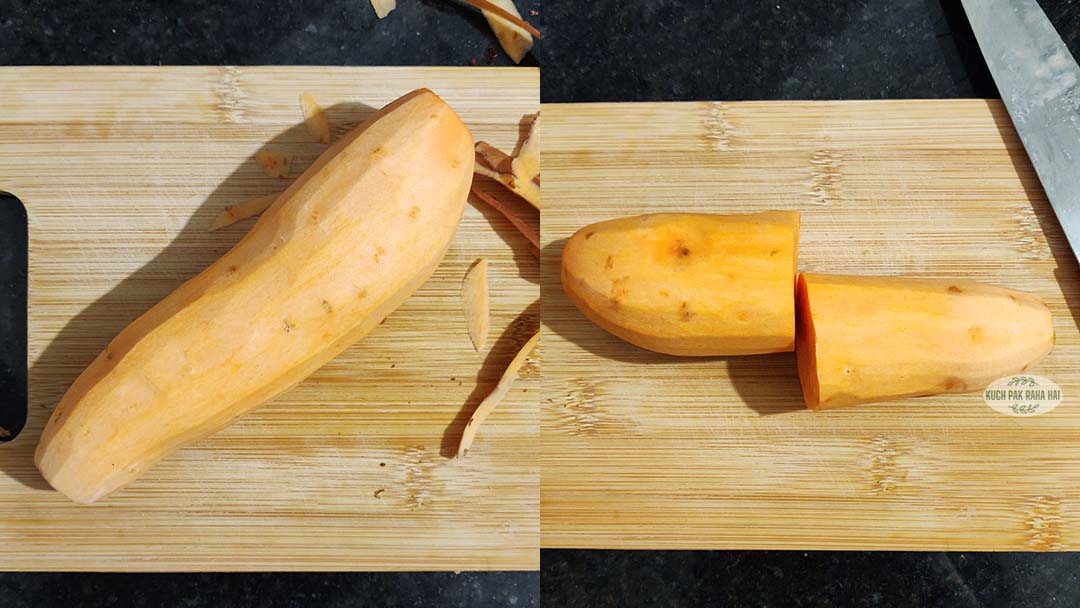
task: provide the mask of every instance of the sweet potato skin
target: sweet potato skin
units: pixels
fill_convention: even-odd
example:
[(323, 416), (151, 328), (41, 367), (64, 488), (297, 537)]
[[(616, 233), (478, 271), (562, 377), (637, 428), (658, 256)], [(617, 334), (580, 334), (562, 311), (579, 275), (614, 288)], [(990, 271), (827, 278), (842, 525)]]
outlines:
[(800, 215), (794, 212), (772, 211), (748, 215), (658, 214), (615, 219), (584, 227), (570, 238), (563, 249), (561, 277), (565, 293), (587, 318), (611, 333), (635, 345), (661, 353), (684, 356), (739, 355), (794, 351), (795, 330), (794, 287)]
[(799, 373), (807, 406), (814, 410), (925, 395), (979, 391), (1000, 377), (1025, 371), (1051, 352), (1054, 342), (1053, 317), (1043, 301), (1032, 294), (969, 281), (831, 275), (804, 273), (799, 277), (797, 293), (799, 332), (797, 351)]
[(129, 483), (175, 449), (214, 432), (297, 383), (373, 329), (430, 277), (453, 238), (472, 181), (472, 135), (452, 110), (432, 92), (421, 89), (398, 99), (339, 140), (275, 201), (240, 242), (215, 263), (184, 284), (125, 328), (72, 384), (45, 427), (35, 455), (36, 465), (50, 484), (76, 502), (91, 503)]

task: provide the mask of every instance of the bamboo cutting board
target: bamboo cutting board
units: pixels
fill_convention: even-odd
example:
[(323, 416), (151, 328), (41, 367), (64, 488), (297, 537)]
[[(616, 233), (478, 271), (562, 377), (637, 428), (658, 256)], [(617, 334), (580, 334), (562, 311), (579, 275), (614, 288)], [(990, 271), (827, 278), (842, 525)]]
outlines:
[[(149, 68), (3, 68), (0, 78), (0, 188), (20, 197), (29, 214), (29, 425), (18, 439), (0, 448), (0, 570), (393, 570), (534, 569), (538, 567), (538, 372), (535, 360), (483, 428), (467, 460), (449, 460), (466, 418), (538, 323), (538, 264), (507, 221), (470, 203), (451, 249), (431, 280), (376, 331), (292, 390), (227, 429), (168, 458), (122, 492), (91, 506), (77, 506), (47, 487), (32, 465), (32, 453), (47, 416), (75, 377), (122, 327), (225, 252), (251, 226), (251, 221), (211, 234), (206, 228), (225, 205), (284, 190), (289, 181), (265, 176), (252, 158), (262, 148), (290, 154), (295, 177), (324, 149), (303, 128), (298, 95), (310, 90), (326, 109), (335, 137), (382, 105), (415, 88), (429, 87), (456, 109), (476, 137), (510, 150), (518, 140), (521, 116), (539, 109), (539, 74), (530, 69), (153, 67)], [(492, 339), (483, 355), (472, 351), (460, 306), (459, 285), (467, 266), (480, 256), (490, 259)]]
[[(542, 464), (541, 514), (543, 547), (996, 550), (1077, 550), (1080, 538), (1080, 273), (1003, 107), (997, 101), (925, 101), (544, 105), (543, 322), (545, 326), (541, 440)], [(1057, 343), (1053, 353), (1032, 371), (1055, 380), (1064, 392), (1064, 404), (1047, 415), (1021, 419), (1000, 415), (984, 404), (980, 393), (916, 399), (814, 413), (803, 408), (793, 354), (696, 360), (664, 356), (629, 346), (586, 321), (565, 298), (558, 282), (562, 242), (581, 226), (603, 219), (658, 211), (749, 212), (768, 209), (801, 210), (800, 268), (820, 272), (972, 278), (1035, 293), (1046, 299), (1054, 315)]]

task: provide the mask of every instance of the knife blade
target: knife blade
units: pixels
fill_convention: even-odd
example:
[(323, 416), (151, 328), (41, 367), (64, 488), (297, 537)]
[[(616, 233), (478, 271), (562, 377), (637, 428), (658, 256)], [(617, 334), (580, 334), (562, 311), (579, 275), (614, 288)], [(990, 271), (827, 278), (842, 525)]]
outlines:
[(980, 48), (1010, 116), (1075, 256), (1080, 260), (1080, 68), (1052, 24), (1035, 0), (961, 0)]

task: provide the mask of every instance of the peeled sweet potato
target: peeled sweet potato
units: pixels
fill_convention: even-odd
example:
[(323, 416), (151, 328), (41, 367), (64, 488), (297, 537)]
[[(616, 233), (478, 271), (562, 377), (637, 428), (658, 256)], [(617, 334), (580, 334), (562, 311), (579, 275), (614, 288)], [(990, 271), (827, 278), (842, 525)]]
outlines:
[(797, 212), (773, 211), (747, 215), (659, 214), (615, 219), (584, 227), (569, 239), (562, 254), (562, 284), (570, 300), (594, 323), (632, 344), (661, 353), (687, 356), (738, 355), (793, 351), (795, 342), (794, 296), (799, 217)]
[(425, 282), (441, 260), (456, 231), (473, 178), (473, 136), (452, 109), (432, 92), (420, 89), (390, 104), (336, 142), (264, 212), (250, 232), (219, 260), (158, 303), (122, 331), (74, 382), (51, 415), (36, 451), (35, 463), (52, 486), (77, 502), (90, 503), (127, 484), (177, 448), (216, 431), (300, 381), (369, 332)]
[(803, 273), (798, 280), (798, 367), (806, 405), (814, 410), (914, 396), (982, 390), (995, 379), (1027, 370), (1051, 351), (1055, 339), (1050, 311), (1038, 297), (1013, 290), (966, 281), (830, 275)]

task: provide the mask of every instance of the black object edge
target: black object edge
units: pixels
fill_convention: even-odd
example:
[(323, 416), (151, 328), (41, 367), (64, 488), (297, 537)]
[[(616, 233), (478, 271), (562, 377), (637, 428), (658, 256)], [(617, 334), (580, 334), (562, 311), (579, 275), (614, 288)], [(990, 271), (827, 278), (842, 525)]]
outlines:
[(0, 190), (0, 442), (12, 441), (21, 432), (26, 423), (28, 411), (28, 386), (27, 382), (28, 350), (27, 319), (28, 307), (28, 220), (25, 207), (18, 198)]

